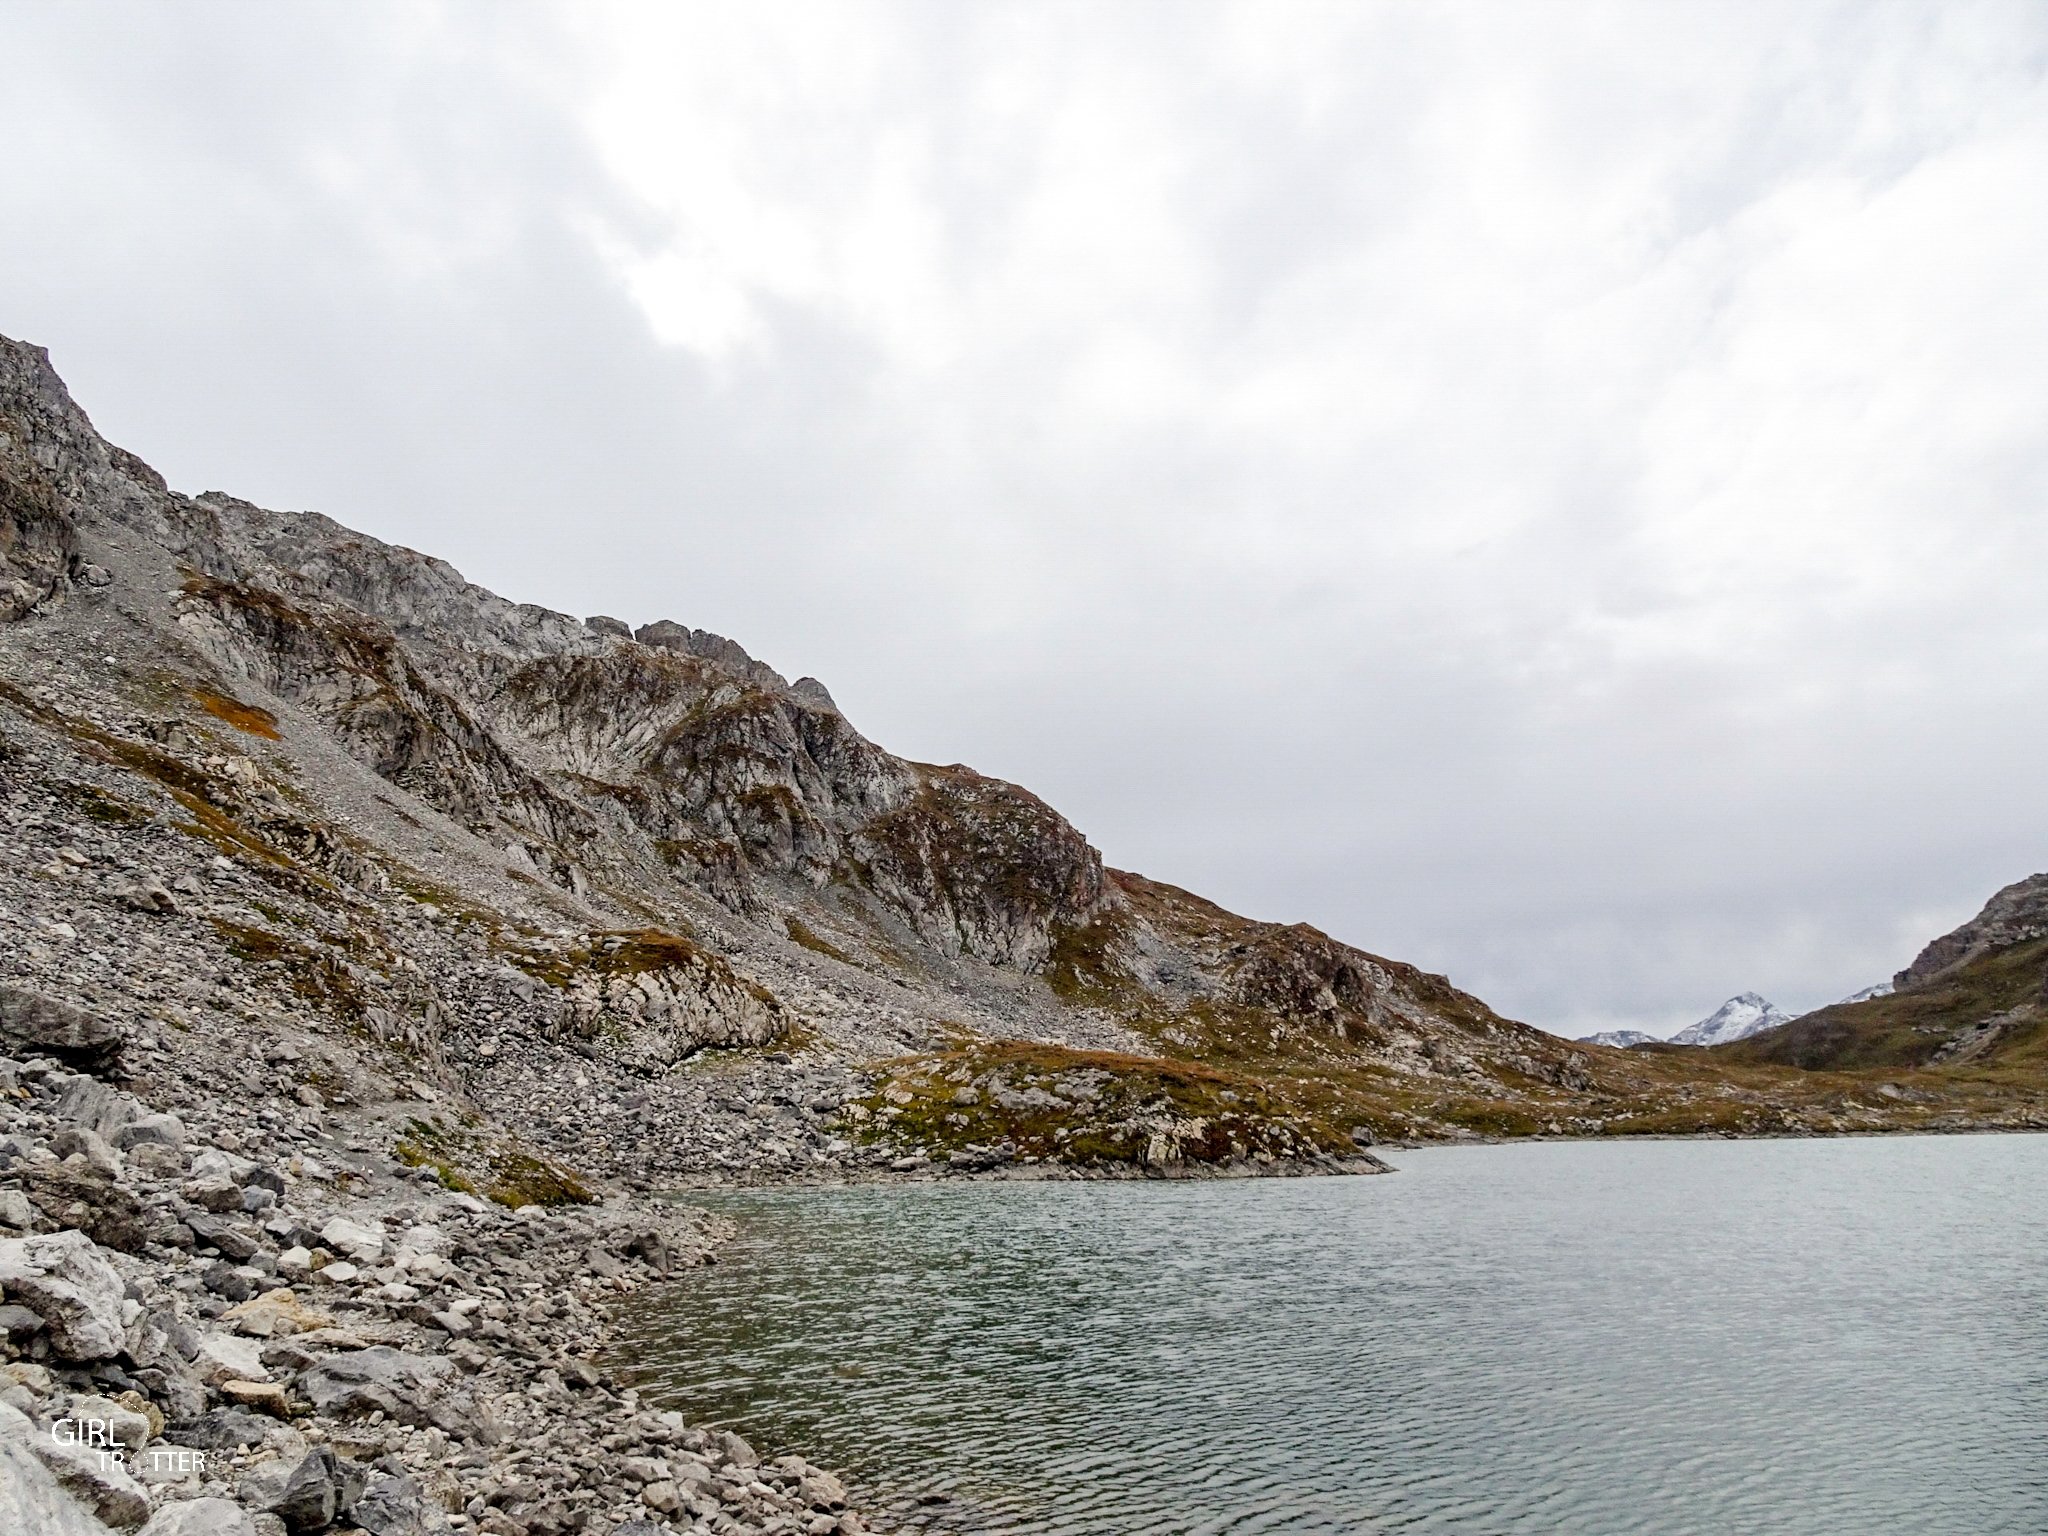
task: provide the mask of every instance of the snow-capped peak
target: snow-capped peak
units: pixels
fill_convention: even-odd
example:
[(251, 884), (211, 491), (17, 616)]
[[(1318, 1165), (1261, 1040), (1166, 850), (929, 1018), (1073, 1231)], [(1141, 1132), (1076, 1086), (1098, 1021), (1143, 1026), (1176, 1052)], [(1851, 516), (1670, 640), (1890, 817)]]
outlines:
[(1741, 1039), (1788, 1022), (1789, 1018), (1766, 999), (1756, 993), (1744, 993), (1728, 999), (1713, 1014), (1673, 1036), (1673, 1043), (1689, 1045), (1710, 1046)]

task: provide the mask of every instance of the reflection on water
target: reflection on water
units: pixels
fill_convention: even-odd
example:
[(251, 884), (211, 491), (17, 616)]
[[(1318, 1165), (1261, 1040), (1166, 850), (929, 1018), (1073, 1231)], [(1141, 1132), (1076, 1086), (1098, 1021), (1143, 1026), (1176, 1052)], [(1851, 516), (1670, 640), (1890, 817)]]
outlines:
[(709, 1199), (742, 1225), (720, 1265), (688, 1277), (637, 1316), (624, 1354), (652, 1397), (854, 1474), (912, 1530), (1059, 1533), (1419, 1532), (1754, 1533), (2048, 1532), (2048, 1136), (1819, 1141), (1531, 1145), (1400, 1152), (1394, 1177), (1232, 1183), (999, 1185), (734, 1194)]

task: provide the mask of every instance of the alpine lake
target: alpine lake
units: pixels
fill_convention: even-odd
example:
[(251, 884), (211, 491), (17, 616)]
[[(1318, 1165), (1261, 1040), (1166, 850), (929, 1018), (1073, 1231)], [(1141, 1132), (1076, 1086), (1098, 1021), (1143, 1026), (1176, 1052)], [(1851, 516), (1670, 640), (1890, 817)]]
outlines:
[(940, 1184), (692, 1194), (739, 1224), (719, 1262), (637, 1302), (619, 1359), (647, 1398), (847, 1473), (893, 1531), (1112, 1536), (1230, 1533), (2048, 1533), (2048, 1135), (1808, 1140), (1533, 1143), (1388, 1151), (1392, 1176), (1282, 1180)]

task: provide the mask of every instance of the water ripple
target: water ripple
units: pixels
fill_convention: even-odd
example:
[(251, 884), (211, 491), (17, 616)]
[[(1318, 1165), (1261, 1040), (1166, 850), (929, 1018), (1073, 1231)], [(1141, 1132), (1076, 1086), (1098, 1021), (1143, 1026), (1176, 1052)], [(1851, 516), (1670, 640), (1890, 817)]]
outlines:
[(2041, 1442), (2048, 1399), (2048, 1136), (1806, 1142), (1519, 1146), (1401, 1153), (1394, 1178), (1182, 1185), (992, 1185), (731, 1195), (716, 1201), (743, 1229), (722, 1263), (677, 1285), (635, 1319), (625, 1352), (650, 1396), (856, 1473), (902, 1531), (1092, 1536), (1551, 1532), (1693, 1534), (2048, 1532), (2048, 1465)]

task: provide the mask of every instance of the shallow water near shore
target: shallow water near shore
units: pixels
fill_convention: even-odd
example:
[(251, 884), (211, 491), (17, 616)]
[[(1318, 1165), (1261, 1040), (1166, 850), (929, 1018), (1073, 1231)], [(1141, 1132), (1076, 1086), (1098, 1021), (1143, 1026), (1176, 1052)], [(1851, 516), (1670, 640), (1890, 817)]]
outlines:
[(896, 1530), (1055, 1533), (1575, 1532), (1612, 1533), (2043, 1532), (2048, 1521), (2048, 1136), (1975, 1136), (1801, 1141), (1529, 1144), (1391, 1152), (1391, 1177), (1180, 1184), (970, 1184), (696, 1195), (740, 1224), (720, 1261), (642, 1306), (620, 1353), (651, 1397), (857, 1476)]

